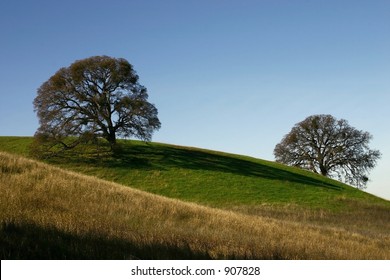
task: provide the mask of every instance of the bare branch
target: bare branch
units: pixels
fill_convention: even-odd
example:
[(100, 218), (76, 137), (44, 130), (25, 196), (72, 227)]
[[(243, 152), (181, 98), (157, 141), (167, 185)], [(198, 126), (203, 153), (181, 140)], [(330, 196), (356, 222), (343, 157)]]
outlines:
[(380, 157), (380, 151), (369, 149), (368, 144), (372, 137), (368, 132), (358, 130), (350, 126), (346, 120), (337, 120), (330, 115), (314, 115), (307, 118), (293, 127), (290, 133), (285, 136), (279, 144), (277, 144), (274, 150), (276, 161), (290, 165), (298, 166), (326, 176), (332, 177), (343, 178), (345, 182), (355, 185), (360, 188), (364, 188), (368, 179), (366, 175), (371, 169), (375, 167), (377, 161)]
[(159, 129), (161, 125), (157, 117), (157, 109), (147, 101), (148, 95), (145, 87), (138, 83), (138, 76), (130, 63), (123, 59), (117, 59), (105, 56), (96, 56), (75, 62), (67, 68), (62, 68), (39, 88), (37, 96), (34, 101), (34, 108), (40, 120), (40, 125), (37, 134), (53, 135), (50, 139), (55, 139), (60, 145), (63, 138), (71, 136), (78, 137), (86, 133), (92, 133), (103, 137), (113, 145), (116, 141), (116, 137), (128, 137), (133, 136), (146, 140), (150, 140), (153, 131)]

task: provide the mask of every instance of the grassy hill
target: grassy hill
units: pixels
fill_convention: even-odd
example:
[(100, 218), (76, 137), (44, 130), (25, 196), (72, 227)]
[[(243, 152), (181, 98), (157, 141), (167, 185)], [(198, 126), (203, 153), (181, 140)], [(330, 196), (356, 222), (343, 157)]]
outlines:
[[(82, 157), (69, 154), (65, 157), (50, 160), (50, 164), (59, 166), (59, 169), (13, 156), (6, 153), (2, 154), (1, 187), (1, 205), (7, 205), (12, 199), (16, 201), (12, 206), (6, 206), (1, 210), (2, 228), (2, 242), (7, 241), (3, 248), (11, 248), (13, 243), (22, 238), (26, 240), (41, 240), (35, 236), (24, 236), (36, 231), (44, 244), (37, 247), (57, 247), (58, 255), (49, 250), (49, 258), (92, 258), (91, 251), (99, 258), (304, 258), (390, 258), (390, 202), (368, 194), (346, 185), (302, 170), (248, 157), (192, 148), (153, 143), (146, 144), (138, 141), (122, 141), (120, 153), (112, 157), (98, 157), (84, 153)], [(0, 150), (22, 155), (28, 155), (28, 146), (32, 139), (28, 137), (0, 137)], [(103, 254), (117, 247), (130, 248), (126, 254)], [(20, 249), (20, 254), (13, 252), (8, 258), (27, 257)], [(11, 178), (19, 182), (28, 182), (24, 186), (14, 187)], [(77, 171), (95, 177), (85, 177), (62, 169)], [(135, 190), (141, 190), (171, 198), (164, 198)], [(97, 178), (113, 181), (121, 185), (101, 181)], [(37, 257), (38, 253), (31, 249), (31, 255)], [(109, 208), (120, 208), (111, 214)], [(75, 251), (66, 252), (70, 248), (80, 248)], [(42, 238), (48, 234), (55, 239)]]

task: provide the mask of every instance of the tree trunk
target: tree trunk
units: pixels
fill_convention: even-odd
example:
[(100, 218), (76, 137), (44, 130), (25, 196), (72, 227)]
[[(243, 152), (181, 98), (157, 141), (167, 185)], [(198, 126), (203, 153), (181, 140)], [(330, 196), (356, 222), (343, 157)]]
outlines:
[(111, 130), (110, 131), (108, 135), (107, 134), (106, 140), (110, 143), (111, 147), (115, 146), (116, 142), (116, 136), (115, 131)]
[(324, 176), (328, 176), (328, 170), (327, 169), (324, 165), (320, 164), (320, 170), (322, 175)]

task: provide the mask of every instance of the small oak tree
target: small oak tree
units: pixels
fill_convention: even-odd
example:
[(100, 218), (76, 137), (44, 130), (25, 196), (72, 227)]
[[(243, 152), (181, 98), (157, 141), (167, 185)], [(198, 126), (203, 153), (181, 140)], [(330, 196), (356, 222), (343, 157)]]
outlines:
[(34, 103), (34, 107), (40, 122), (40, 126), (35, 135), (39, 143), (48, 143), (50, 148), (60, 146), (64, 149), (69, 149), (88, 139), (105, 138), (110, 144), (112, 148), (115, 144), (118, 136), (125, 137), (133, 136), (146, 141), (150, 140), (154, 130), (159, 129), (161, 124), (157, 116), (157, 110), (154, 105), (148, 102), (147, 89), (138, 82), (139, 78), (130, 63), (124, 59), (105, 56), (95, 56), (85, 59), (76, 61), (68, 67), (59, 69), (48, 81), (44, 82), (38, 90)]
[(342, 119), (338, 120), (330, 115), (313, 115), (298, 123), (291, 130), (274, 149), (274, 154), (277, 162), (299, 167), (330, 177), (335, 177), (359, 188), (364, 188), (368, 180), (367, 174), (371, 169), (375, 167), (377, 161), (380, 157), (380, 151), (369, 149), (368, 145), (372, 137), (368, 132), (358, 130), (350, 126), (346, 120)]

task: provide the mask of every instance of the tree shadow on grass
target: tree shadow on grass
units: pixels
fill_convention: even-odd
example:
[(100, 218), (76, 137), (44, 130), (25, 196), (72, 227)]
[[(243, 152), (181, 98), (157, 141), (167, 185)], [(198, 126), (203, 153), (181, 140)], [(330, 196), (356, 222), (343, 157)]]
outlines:
[(127, 141), (119, 144), (113, 152), (104, 151), (99, 153), (90, 153), (70, 152), (61, 158), (51, 158), (48, 162), (61, 165), (71, 165), (73, 168), (79, 166), (83, 167), (88, 166), (111, 169), (126, 169), (157, 170), (161, 171), (176, 168), (222, 172), (243, 176), (255, 177), (315, 186), (336, 190), (341, 190), (344, 188), (338, 184), (333, 184), (314, 176), (306, 176), (301, 174), (258, 162), (255, 162), (230, 155), (197, 149), (152, 143), (151, 144), (129, 141)]
[(104, 260), (111, 259), (115, 260), (126, 259), (144, 259), (148, 260), (157, 259), (210, 259), (211, 257), (205, 252), (195, 252), (190, 249), (188, 245), (178, 244), (150, 243), (152, 244), (142, 245), (136, 242), (118, 239), (110, 239), (89, 235), (76, 235), (64, 232), (53, 227), (49, 228), (44, 228), (33, 223), (21, 224), (17, 224), (13, 222), (3, 222), (0, 226), (0, 257), (2, 260), (13, 259), (18, 259), (33, 260), (37, 259), (52, 260), (70, 260), (68, 259), (81, 260), (89, 259), (98, 260)]
[(123, 145), (104, 165), (109, 168), (125, 167), (131, 169), (166, 170), (172, 168), (178, 168), (224, 172), (243, 176), (258, 177), (275, 180), (291, 182), (310, 185), (338, 190), (344, 189), (336, 184), (332, 184), (316, 178), (303, 175), (256, 162), (239, 158), (229, 155), (218, 154), (210, 152), (199, 150), (163, 145), (146, 144), (128, 145)]

